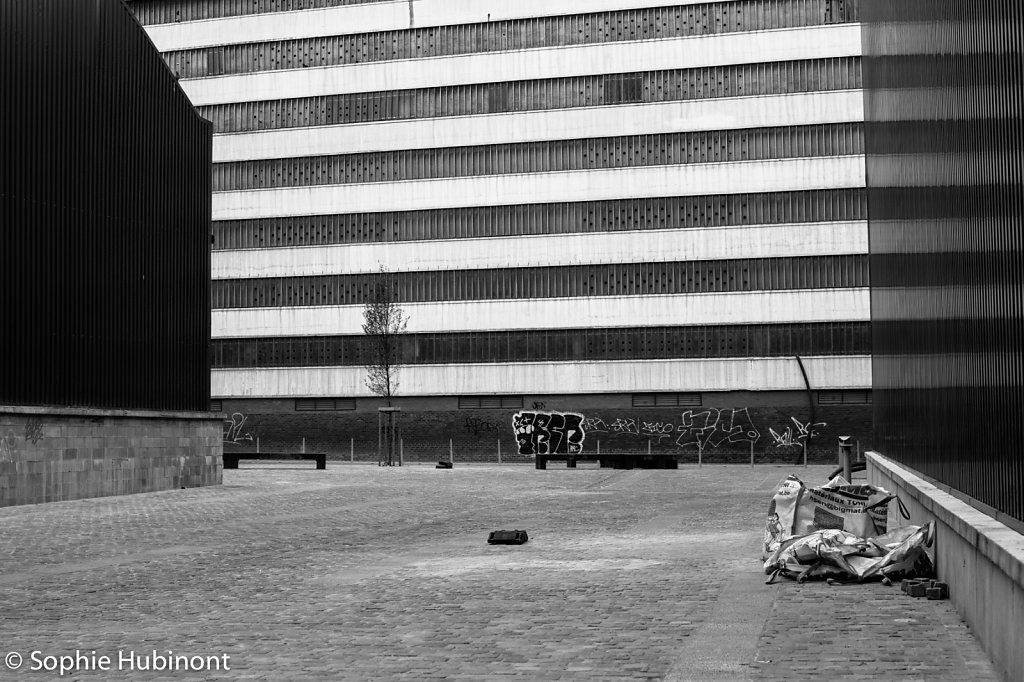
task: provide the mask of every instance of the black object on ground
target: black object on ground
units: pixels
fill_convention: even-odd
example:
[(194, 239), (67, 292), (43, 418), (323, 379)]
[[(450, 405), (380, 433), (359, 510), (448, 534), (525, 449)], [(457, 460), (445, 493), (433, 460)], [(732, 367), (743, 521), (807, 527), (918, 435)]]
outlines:
[(490, 532), (488, 539), (488, 544), (513, 544), (517, 545), (526, 543), (529, 538), (525, 530), (499, 530)]
[(256, 460), (316, 460), (316, 469), (321, 470), (326, 470), (326, 453), (229, 453), (225, 452), (223, 455), (223, 469), (238, 469), (239, 459)]
[(441, 460), (443, 461), (438, 461), (438, 464), (434, 467), (437, 469), (450, 469), (454, 466), (452, 462), (445, 461)]

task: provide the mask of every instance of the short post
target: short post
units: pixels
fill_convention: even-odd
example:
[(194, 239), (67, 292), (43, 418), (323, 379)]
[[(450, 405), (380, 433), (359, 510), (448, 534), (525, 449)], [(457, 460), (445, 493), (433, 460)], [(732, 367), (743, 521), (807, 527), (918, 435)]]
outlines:
[(596, 442), (596, 453), (599, 457), (601, 452), (600, 447), (600, 442), (598, 439)]
[(305, 437), (303, 437), (302, 440), (301, 449), (301, 453), (305, 455), (306, 450), (306, 446)]
[(497, 463), (500, 464), (501, 462), (501, 442), (499, 438), (497, 441)]
[(752, 468), (754, 468), (755, 464), (754, 455), (754, 441), (750, 441), (750, 463)]
[(698, 447), (698, 467), (701, 468), (702, 466), (702, 454), (703, 448), (699, 446)]
[(861, 453), (859, 445), (859, 438), (856, 442), (856, 461), (859, 462), (861, 461)]
[(807, 469), (807, 444), (805, 439), (802, 444), (803, 456), (803, 467)]
[(404, 462), (404, 439), (400, 438), (399, 441), (399, 466), (402, 466)]
[(259, 436), (257, 436), (256, 443), (256, 450), (257, 454), (260, 453), (260, 440)]
[(850, 455), (851, 455), (852, 445), (850, 442), (850, 436), (839, 436), (838, 442), (839, 460), (839, 464), (843, 470), (843, 475), (847, 482), (852, 482), (852, 471)]
[(454, 463), (453, 448), (453, 443), (451, 437), (449, 440), (449, 462), (453, 464)]
[(652, 452), (651, 441), (652, 440), (648, 439), (647, 455), (650, 456)]
[(354, 462), (354, 437), (353, 437), (351, 438), (350, 439), (350, 462)]

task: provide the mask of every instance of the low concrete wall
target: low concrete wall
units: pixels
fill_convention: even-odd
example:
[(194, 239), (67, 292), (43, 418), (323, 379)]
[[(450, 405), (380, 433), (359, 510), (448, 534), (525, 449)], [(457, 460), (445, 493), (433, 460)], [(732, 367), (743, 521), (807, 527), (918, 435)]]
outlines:
[(95, 409), (0, 406), (0, 506), (7, 506), (220, 484), (222, 480), (222, 415), (212, 413), (102, 410)]
[(1024, 536), (925, 480), (917, 473), (877, 453), (869, 452), (867, 456), (869, 482), (899, 495), (910, 511), (910, 521), (903, 520), (896, 511), (896, 505), (890, 505), (890, 527), (907, 524), (920, 525), (935, 520), (937, 535), (935, 545), (936, 569), (940, 579), (950, 584), (951, 600), (1007, 680), (1024, 680), (1024, 647), (1020, 636), (1024, 631)]

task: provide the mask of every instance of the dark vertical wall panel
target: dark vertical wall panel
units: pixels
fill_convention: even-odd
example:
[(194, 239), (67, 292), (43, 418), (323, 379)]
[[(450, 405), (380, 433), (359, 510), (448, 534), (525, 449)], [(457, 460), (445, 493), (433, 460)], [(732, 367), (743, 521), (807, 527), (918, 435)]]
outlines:
[(865, 56), (863, 66), (867, 115), (866, 132), (872, 287), (873, 373), (876, 444), (881, 451), (1017, 520), (1024, 520), (1024, 327), (1024, 263), (1022, 257), (1022, 172), (1024, 168), (1021, 53), (1024, 30), (1022, 0), (934, 1), (867, 0), (863, 5)]
[(0, 4), (3, 32), (0, 36), (0, 133), (3, 137), (3, 174), (0, 178), (0, 327), (0, 402), (8, 404), (206, 410), (209, 396), (209, 253), (211, 124), (199, 117), (132, 14), (117, 0), (7, 0)]

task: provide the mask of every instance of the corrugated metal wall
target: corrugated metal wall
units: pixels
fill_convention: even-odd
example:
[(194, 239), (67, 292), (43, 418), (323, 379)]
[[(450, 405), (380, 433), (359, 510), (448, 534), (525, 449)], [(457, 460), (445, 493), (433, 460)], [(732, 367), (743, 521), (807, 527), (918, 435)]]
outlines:
[(8, 404), (206, 410), (209, 401), (210, 267), (209, 257), (211, 126), (197, 114), (134, 17), (119, 0), (7, 0), (0, 4), (3, 32), (0, 38), (0, 133), (3, 137), (3, 172), (0, 199), (0, 402)]
[(882, 452), (1015, 519), (1024, 521), (1024, 353), (1024, 261), (1022, 221), (1024, 162), (1022, 56), (1024, 0), (901, 2), (869, 0), (863, 3), (864, 34), (872, 300), (876, 447)]
[[(200, 113), (213, 121), (215, 133), (380, 121), (597, 106), (629, 102), (691, 101), (699, 99), (852, 89), (861, 88), (859, 58), (837, 58), (737, 65), (524, 81), (485, 83), (443, 87), (330, 95), (326, 96), (199, 106)], [(610, 86), (624, 82), (633, 81), (636, 85), (631, 93)]]
[(176, 2), (167, 2), (163, 0), (128, 0), (142, 23), (146, 25), (274, 12), (292, 11), (304, 9), (373, 3), (378, 2), (389, 2), (394, 0), (180, 0)]
[(164, 56), (170, 66), (183, 78), (360, 63), (400, 59), (419, 59), (439, 56), (700, 35), (853, 22), (857, 20), (858, 0), (846, 0), (836, 3), (819, 0), (747, 0), (739, 2), (724, 2), (500, 21), (452, 26), (437, 26), (400, 30), (233, 45), (167, 52)]
[(611, 137), (423, 149), (218, 163), (213, 172), (213, 191), (227, 191), (284, 187), (412, 180), (416, 179), (579, 170), (791, 158), (858, 155), (863, 153), (862, 127), (859, 123), (836, 124)]
[[(869, 284), (867, 259), (861, 255), (838, 255), (783, 258), (694, 261), (662, 263), (594, 264), (567, 266), (509, 268), (392, 273), (398, 297), (403, 302), (428, 301), (465, 301), (593, 296), (619, 296), (719, 292), (864, 287)], [(218, 280), (213, 283), (213, 307), (218, 309), (339, 305), (364, 305), (371, 293), (375, 274), (353, 274)]]
[[(477, 363), (483, 362), (594, 361), (673, 358), (750, 357), (783, 357), (815, 355), (865, 355), (870, 353), (870, 325), (865, 322), (817, 323), (758, 325), (751, 324), (680, 327), (649, 327), (531, 330), (510, 330), (464, 333), (404, 334), (400, 338), (402, 364)], [(218, 368), (256, 367), (304, 367), (360, 365), (365, 355), (361, 348), (366, 342), (365, 335), (226, 339), (213, 341), (213, 367)]]
[(854, 220), (866, 220), (866, 194), (861, 188), (780, 193), (713, 195), (443, 209), (282, 217), (219, 221), (213, 224), (214, 250), (447, 239), (523, 235), (703, 227)]

